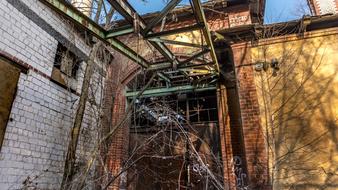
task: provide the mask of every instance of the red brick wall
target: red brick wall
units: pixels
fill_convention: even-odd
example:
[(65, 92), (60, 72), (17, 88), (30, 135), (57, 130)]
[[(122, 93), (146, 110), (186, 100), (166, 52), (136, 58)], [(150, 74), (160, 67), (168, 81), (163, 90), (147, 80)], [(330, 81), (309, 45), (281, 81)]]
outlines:
[(247, 165), (247, 169), (250, 187), (256, 189), (261, 189), (265, 188), (268, 183), (268, 167), (265, 143), (261, 127), (260, 118), (259, 107), (256, 89), (254, 81), (254, 71), (252, 66), (244, 66), (242, 65), (250, 64), (251, 60), (250, 53), (250, 43), (243, 43), (232, 47), (234, 56), (234, 63), (236, 67), (236, 73), (238, 81), (238, 88), (242, 125), (243, 135), (245, 150), (245, 157)]
[[(103, 136), (113, 129), (116, 126), (120, 126), (114, 134), (108, 141), (106, 144), (106, 148), (102, 147), (101, 154), (104, 159), (105, 157), (105, 164), (108, 170), (112, 176), (117, 176), (120, 172), (124, 162), (128, 155), (129, 131), (129, 120), (125, 119), (127, 114), (126, 112), (127, 102), (126, 98), (124, 96), (126, 85), (134, 76), (137, 72), (139, 66), (133, 63), (128, 62), (127, 60), (120, 55), (117, 55), (114, 60), (113, 64), (109, 66), (107, 73), (107, 78), (105, 84), (105, 91), (103, 109), (104, 113), (103, 120), (103, 124), (104, 132)], [(119, 189), (120, 185), (124, 183), (120, 177), (112, 183), (109, 189)], [(106, 184), (109, 178), (103, 179), (103, 184)], [(101, 167), (101, 176), (103, 171)]]
[[(128, 154), (129, 132), (128, 121), (125, 121), (119, 128), (111, 139), (111, 143), (108, 150), (109, 158), (107, 161), (107, 167), (112, 173), (115, 177), (120, 171), (124, 160)], [(118, 90), (117, 88), (116, 98), (114, 101), (113, 110), (112, 117), (113, 115), (112, 122), (112, 126), (116, 126), (122, 122), (120, 121), (123, 121), (126, 114), (126, 101), (125, 97), (120, 93), (124, 91), (120, 88)], [(120, 182), (120, 180), (116, 180), (113, 184), (111, 188), (112, 189), (118, 189)]]
[[(229, 114), (225, 114), (228, 106), (224, 106), (229, 96), (230, 91), (225, 91), (224, 86), (220, 88), (218, 93), (221, 146), (222, 157), (224, 168), (223, 167), (225, 185), (235, 190), (238, 183), (249, 184), (252, 189), (262, 189), (267, 181), (267, 166), (264, 140), (260, 126), (258, 102), (254, 81), (252, 67), (240, 67), (236, 69), (239, 81), (238, 88), (231, 92), (231, 96), (238, 95), (236, 100), (240, 109), (236, 111), (237, 115), (232, 110)], [(107, 161), (109, 168), (114, 176), (118, 173), (123, 164), (123, 160), (128, 154), (128, 146), (129, 134), (128, 127), (126, 126), (119, 129), (118, 133), (112, 138), (108, 153), (109, 155)], [(123, 84), (112, 88), (112, 93), (115, 97), (112, 116), (115, 123), (125, 116), (126, 101), (123, 95), (125, 84), (132, 79), (135, 73), (135, 68), (128, 67), (123, 70), (124, 76), (121, 80)], [(248, 48), (244, 44), (233, 46), (234, 56), (234, 61), (236, 66), (250, 62), (250, 57)], [(219, 14), (213, 14), (214, 18), (207, 14), (211, 30), (219, 30), (229, 27), (229, 17)], [(187, 20), (182, 22), (170, 25), (167, 29), (171, 29), (187, 25), (191, 25), (192, 20)], [(245, 175), (245, 182), (239, 180), (236, 176), (240, 171), (241, 176)], [(111, 189), (118, 189), (120, 182), (118, 179), (113, 185)], [(112, 81), (116, 81), (116, 74), (112, 73)], [(112, 69), (116, 72), (117, 68)], [(244, 14), (238, 14), (240, 17)], [(125, 62), (118, 60), (117, 62)], [(242, 12), (242, 10), (236, 12)], [(233, 105), (232, 109), (235, 109)]]
[[(215, 31), (223, 29), (240, 25), (245, 24), (251, 24), (251, 20), (250, 16), (249, 7), (247, 6), (239, 5), (229, 9), (229, 12), (213, 11), (208, 12), (208, 14), (206, 14), (206, 19), (208, 23), (210, 31)], [(185, 18), (181, 18), (176, 22), (169, 22), (164, 29), (164, 31), (183, 27), (190, 26), (196, 23), (196, 20), (189, 17)], [(159, 28), (158, 27), (155, 31), (159, 30)]]
[(231, 162), (233, 159), (232, 147), (230, 135), (230, 118), (229, 118), (227, 102), (228, 101), (226, 92), (226, 88), (224, 85), (220, 85), (220, 86), (217, 93), (218, 103), (219, 125), (221, 150), (223, 167), (224, 183), (225, 187), (228, 187), (228, 189), (235, 189), (236, 184), (235, 179), (235, 175), (233, 175), (232, 168), (232, 164)]

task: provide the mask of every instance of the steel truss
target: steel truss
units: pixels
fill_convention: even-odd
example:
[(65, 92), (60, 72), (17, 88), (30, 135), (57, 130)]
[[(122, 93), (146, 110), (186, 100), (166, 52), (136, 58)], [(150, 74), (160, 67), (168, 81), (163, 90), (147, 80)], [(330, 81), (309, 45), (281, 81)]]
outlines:
[[(163, 92), (182, 91), (187, 91), (197, 89), (200, 91), (204, 89), (214, 89), (214, 85), (208, 84), (208, 81), (202, 85), (198, 83), (203, 79), (210, 79), (210, 83), (215, 81), (219, 74), (219, 67), (215, 51), (208, 26), (200, 0), (191, 0), (191, 6), (197, 22), (191, 26), (174, 29), (168, 31), (154, 32), (154, 29), (182, 0), (171, 0), (156, 17), (152, 18), (148, 25), (142, 18), (126, 0), (107, 0), (111, 5), (119, 14), (123, 16), (128, 23), (128, 25), (110, 30), (106, 30), (74, 7), (65, 0), (39, 0), (67, 18), (116, 50), (138, 64), (145, 69), (150, 71), (157, 72), (159, 79), (167, 83), (166, 87), (160, 88), (155, 90), (151, 90), (151, 95), (157, 94), (167, 94)], [(158, 63), (152, 63), (143, 57), (116, 38), (123, 35), (135, 33), (135, 28), (139, 29), (138, 34), (140, 35), (163, 56), (164, 60)], [(206, 45), (189, 43), (165, 39), (163, 37), (181, 33), (200, 30)], [(172, 51), (165, 44), (179, 45), (186, 47), (200, 48), (201, 51), (189, 57), (182, 61), (179, 61)], [(171, 86), (171, 82), (178, 76), (171, 76), (170, 74), (174, 69), (189, 81), (192, 85), (175, 86)], [(213, 61), (201, 61), (197, 63), (192, 62), (196, 60), (208, 53)], [(135, 93), (129, 91), (128, 96)]]

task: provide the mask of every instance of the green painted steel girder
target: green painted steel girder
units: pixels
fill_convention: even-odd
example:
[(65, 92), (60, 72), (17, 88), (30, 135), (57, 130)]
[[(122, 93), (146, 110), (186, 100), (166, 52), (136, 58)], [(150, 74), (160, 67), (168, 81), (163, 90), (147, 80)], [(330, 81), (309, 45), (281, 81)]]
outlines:
[[(151, 25), (149, 27), (126, 0), (108, 0), (111, 4), (120, 14), (126, 18), (130, 25), (128, 26), (113, 30), (107, 31), (78, 10), (66, 1), (64, 0), (39, 0), (56, 11), (69, 19), (79, 26), (85, 29), (93, 35), (111, 46), (116, 50), (143, 67), (152, 70), (159, 70), (172, 67), (176, 64), (178, 69), (181, 66), (173, 54), (164, 44), (165, 41), (161, 41), (157, 40), (151, 41), (150, 38), (157, 38), (161, 36), (170, 35), (189, 31), (203, 29), (203, 34), (210, 49), (213, 61), (218, 65), (210, 35), (202, 8), (199, 0), (193, 0), (193, 7), (198, 19), (198, 23), (195, 25), (154, 34), (152, 31), (152, 27), (156, 25), (163, 17), (178, 4), (180, 0), (172, 0), (162, 11), (159, 17), (154, 18)], [(168, 62), (150, 66), (147, 60), (120, 41), (115, 37), (118, 36), (128, 34), (134, 32), (134, 28), (130, 26), (134, 24), (135, 19), (137, 19), (139, 24), (140, 32), (144, 37), (148, 39), (153, 46), (168, 60)], [(198, 46), (191, 44), (185, 44), (178, 42), (174, 42), (166, 41), (169, 43), (176, 43), (177, 45)], [(167, 82), (171, 79), (162, 74), (158, 75)], [(196, 58), (196, 56), (192, 56), (192, 60)], [(147, 35), (144, 33), (149, 29)]]
[(152, 41), (156, 41), (165, 43), (169, 44), (178, 45), (190, 47), (201, 48), (207, 48), (207, 46), (205, 46), (198, 44), (184, 42), (172, 40), (163, 39), (159, 38), (152, 38), (148, 40)]
[[(162, 70), (167, 69), (172, 67), (172, 64), (169, 62), (161, 62), (163, 63), (159, 63), (148, 65), (150, 66), (146, 69), (150, 71), (157, 70)], [(213, 62), (209, 62), (207, 63), (193, 64), (189, 64), (189, 66), (186, 62), (186, 64), (182, 64), (178, 65), (177, 69), (186, 68), (202, 67), (205, 66), (213, 66), (214, 64)], [(199, 57), (195, 57), (196, 60)]]
[(86, 28), (86, 29), (94, 34), (98, 37), (102, 39), (106, 38), (105, 37), (105, 30), (100, 26), (89, 18), (74, 7), (70, 4), (63, 0), (40, 0), (40, 1), (56, 11), (63, 14), (65, 16), (74, 21), (79, 25)]
[(181, 61), (181, 65), (184, 65), (194, 60), (195, 59), (199, 58), (200, 57), (209, 52), (210, 52), (210, 49), (205, 49), (195, 54), (189, 58), (185, 60), (182, 62)]
[[(145, 22), (142, 18), (126, 0), (108, 0), (108, 1), (113, 7), (116, 10), (131, 24), (138, 23), (140, 31), (140, 33), (144, 38), (145, 36), (145, 30), (147, 26)], [(153, 46), (167, 59), (174, 64), (178, 64), (178, 62), (173, 54), (163, 43), (159, 42), (154, 42), (150, 41), (149, 43)], [(136, 18), (139, 22), (134, 22), (135, 20)], [(148, 32), (152, 33), (152, 30)]]
[(218, 62), (213, 43), (209, 29), (207, 23), (205, 16), (204, 11), (201, 4), (200, 0), (192, 0), (192, 7), (194, 11), (194, 12), (197, 16), (198, 23), (205, 25), (202, 30), (203, 32), (204, 37), (206, 41), (206, 42), (210, 49), (210, 53), (213, 60), (216, 65), (217, 72), (219, 72), (220, 71)]
[(207, 63), (196, 64), (184, 65), (177, 67), (179, 68), (194, 68), (198, 67), (211, 66), (215, 63), (212, 62)]
[(158, 72), (157, 75), (164, 80), (169, 83), (171, 82), (170, 78), (169, 78), (166, 76), (164, 76), (166, 75), (160, 72)]
[(110, 30), (111, 31), (107, 31), (106, 38), (107, 39), (120, 36), (130, 34), (134, 32), (134, 28), (130, 26), (125, 26), (127, 27), (122, 27)]
[(150, 71), (156, 70), (160, 70), (167, 69), (172, 67), (172, 63), (168, 62), (161, 62), (163, 63), (159, 63), (148, 65), (150, 66), (146, 69)]
[(106, 31), (101, 27), (93, 21), (78, 10), (64, 0), (40, 0), (40, 1), (59, 13), (60, 13), (65, 16), (79, 26), (81, 26), (92, 34), (106, 43), (112, 46), (113, 48), (140, 65), (145, 68), (148, 68), (148, 63), (145, 59), (130, 48), (115, 38), (106, 39)]
[[(141, 97), (146, 97), (161, 96), (165, 96), (173, 94), (184, 93), (195, 92), (199, 92), (211, 90), (216, 90), (216, 86), (211, 86), (201, 87), (189, 85), (184, 85), (186, 86), (179, 86), (166, 88), (162, 88), (150, 89), (143, 91)], [(139, 91), (134, 91), (130, 92), (126, 92), (125, 95), (126, 97), (131, 98), (136, 96), (141, 92)]]

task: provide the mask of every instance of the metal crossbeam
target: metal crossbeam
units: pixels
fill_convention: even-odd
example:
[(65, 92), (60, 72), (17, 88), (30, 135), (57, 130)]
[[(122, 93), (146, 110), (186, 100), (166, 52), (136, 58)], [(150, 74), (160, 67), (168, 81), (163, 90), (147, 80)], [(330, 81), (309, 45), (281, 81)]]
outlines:
[[(160, 63), (152, 64), (146, 69), (150, 71), (157, 70), (162, 70), (166, 69), (171, 68), (171, 63), (167, 62), (162, 62)], [(210, 63), (193, 64), (188, 65), (186, 64), (182, 64), (178, 65), (177, 69), (186, 68), (190, 68), (206, 66), (212, 66), (215, 64), (212, 62), (208, 62)], [(195, 57), (196, 60), (199, 57)]]
[(190, 47), (201, 48), (207, 48), (207, 46), (205, 46), (198, 44), (184, 42), (172, 40), (170, 40), (157, 38), (148, 39), (151, 41), (155, 41), (162, 42), (168, 44), (178, 45)]
[[(144, 32), (145, 34), (146, 24), (141, 17), (132, 7), (127, 1), (123, 0), (108, 0), (111, 5), (130, 23), (128, 24), (132, 24), (137, 23), (140, 30), (140, 33), (145, 37)], [(177, 65), (178, 63), (175, 57), (172, 53), (163, 43), (159, 42), (151, 42), (150, 40), (150, 44), (154, 46), (166, 59), (172, 63)], [(135, 20), (136, 18), (138, 22), (134, 22)]]
[(196, 67), (211, 66), (215, 63), (212, 62), (208, 62), (210, 63), (195, 64), (187, 65), (180, 66), (178, 67), (179, 69), (182, 68), (191, 68), (195, 67), (196, 69)]
[(184, 65), (190, 62), (195, 59), (196, 59), (205, 54), (211, 51), (209, 50), (211, 49), (205, 49), (195, 54), (189, 58), (181, 62), (180, 65)]
[(70, 19), (76, 23), (80, 26), (84, 27), (93, 34), (98, 37), (102, 39), (106, 38), (105, 37), (105, 30), (100, 26), (78, 10), (70, 4), (68, 3), (64, 0), (39, 0), (43, 3), (54, 10), (62, 14)]
[(164, 76), (166, 75), (160, 72), (159, 72), (156, 74), (168, 83), (172, 82), (171, 81), (167, 76)]
[[(65, 0), (38, 0), (40, 1), (59, 13), (69, 19), (78, 26), (82, 27), (90, 33), (133, 61), (150, 71), (157, 71), (157, 75), (167, 83), (173, 82), (174, 76), (169, 75), (165, 72), (161, 72), (161, 70), (171, 68), (179, 69), (176, 71), (183, 73), (185, 77), (189, 80), (190, 75), (185, 72), (186, 69), (191, 68), (193, 69), (190, 71), (192, 75), (198, 75), (206, 73), (203, 69), (203, 66), (210, 66), (210, 63), (196, 64), (189, 64), (190, 62), (204, 54), (210, 52), (214, 64), (217, 67), (216, 72), (218, 73), (219, 69), (217, 59), (203, 10), (201, 5), (200, 0), (192, 0), (192, 6), (194, 13), (197, 17), (197, 24), (190, 26), (162, 32), (154, 33), (153, 29), (170, 11), (174, 9), (181, 0), (171, 0), (167, 6), (159, 13), (158, 17), (153, 18), (148, 25), (126, 0), (108, 0), (112, 7), (124, 17), (129, 24), (129, 25), (107, 31), (88, 17), (82, 13)], [(133, 30), (138, 30), (141, 35), (156, 49), (161, 53), (166, 60), (164, 62), (156, 64), (151, 64), (139, 54), (117, 39), (118, 36), (130, 34), (136, 32)], [(201, 30), (207, 45), (207, 46), (197, 44), (182, 42), (166, 39), (160, 39), (162, 37), (187, 32), (195, 31), (196, 30)], [(201, 48), (201, 52), (194, 55), (180, 63), (171, 51), (165, 44), (170, 44), (186, 46), (190, 47)], [(199, 87), (193, 86), (171, 87), (155, 89), (146, 92), (146, 95), (157, 93), (160, 95), (176, 92), (189, 92), (197, 90), (207, 90), (215, 87)], [(195, 70), (192, 68), (200, 68), (201, 70)], [(210, 70), (211, 74), (215, 71)]]
[(107, 42), (116, 50), (122, 54), (126, 56), (140, 65), (145, 68), (147, 68), (149, 67), (149, 63), (140, 55), (138, 54), (130, 48), (118, 40), (114, 38), (111, 38), (106, 40), (106, 42)]
[(106, 35), (106, 39), (113, 38), (111, 37), (116, 37), (124, 35), (130, 34), (134, 32), (134, 28), (128, 25), (126, 26), (125, 26), (113, 29), (108, 31)]
[(192, 5), (194, 12), (197, 16), (198, 23), (203, 24), (205, 27), (202, 29), (205, 40), (210, 49), (210, 52), (212, 59), (216, 65), (216, 69), (218, 73), (220, 71), (218, 62), (213, 43), (209, 29), (207, 23), (205, 16), (200, 0), (192, 0)]
[(156, 70), (160, 70), (167, 69), (172, 67), (172, 64), (169, 62), (160, 62), (162, 63), (158, 63), (149, 65), (148, 69), (147, 70), (151, 71)]
[(155, 33), (149, 34), (144, 38), (149, 39), (163, 37), (167, 36), (181, 33), (194, 31), (202, 29), (205, 26), (202, 24), (195, 24), (193, 25), (181, 28), (174, 29), (166, 31)]
[(64, 16), (65, 16), (79, 26), (85, 29), (95, 36), (113, 47), (113, 48), (140, 65), (145, 68), (149, 67), (148, 66), (148, 62), (141, 56), (121, 42), (115, 38), (111, 38), (107, 40), (106, 39), (106, 31), (101, 27), (93, 21), (71, 5), (65, 1), (63, 0), (40, 0), (40, 1), (59, 13), (60, 13)]
[[(164, 96), (168, 95), (181, 93), (198, 92), (206, 91), (211, 90), (216, 90), (216, 86), (209, 86), (201, 87), (189, 85), (184, 85), (186, 86), (179, 86), (167, 88), (162, 88), (150, 89), (143, 91), (141, 97), (147, 97), (160, 96)], [(141, 92), (139, 91), (133, 91), (129, 92), (127, 92), (126, 91), (125, 96), (131, 98), (136, 96)]]
[(161, 22), (164, 17), (173, 9), (182, 1), (180, 0), (171, 0), (165, 8), (161, 11), (159, 15), (151, 20), (150, 24), (148, 24), (144, 31), (144, 35), (147, 35), (157, 24)]

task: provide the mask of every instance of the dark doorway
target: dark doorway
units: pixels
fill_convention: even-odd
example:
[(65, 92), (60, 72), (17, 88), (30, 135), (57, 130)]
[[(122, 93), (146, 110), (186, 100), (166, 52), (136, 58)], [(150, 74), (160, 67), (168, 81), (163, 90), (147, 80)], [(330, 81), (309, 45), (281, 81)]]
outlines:
[(132, 159), (135, 163), (128, 172), (128, 189), (146, 190), (153, 189), (165, 189), (169, 190), (174, 189), (216, 189), (217, 184), (223, 186), (222, 181), (223, 177), (220, 150), (216, 91), (207, 91), (203, 92), (173, 95), (164, 97), (155, 97), (140, 99), (135, 107), (135, 111), (130, 130), (130, 140), (129, 153)]

